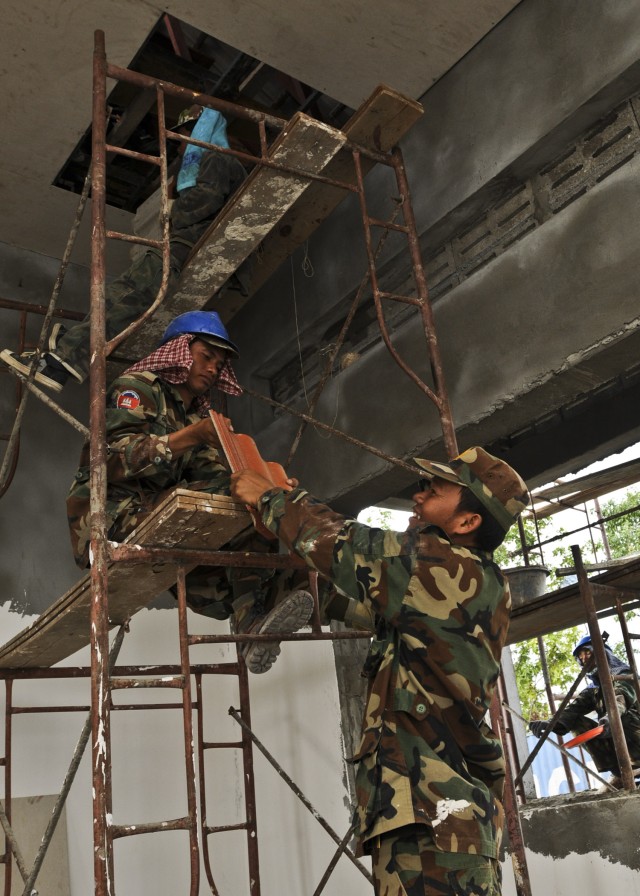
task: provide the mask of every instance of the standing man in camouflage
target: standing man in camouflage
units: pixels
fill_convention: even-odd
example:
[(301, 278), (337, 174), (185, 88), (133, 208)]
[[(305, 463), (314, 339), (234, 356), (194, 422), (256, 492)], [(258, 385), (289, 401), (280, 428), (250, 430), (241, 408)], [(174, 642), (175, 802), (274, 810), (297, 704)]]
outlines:
[(480, 448), (470, 448), (448, 465), (415, 459), (427, 476), (414, 497), (414, 513), (406, 533), (389, 533), (340, 516), (298, 487), (286, 493), (250, 471), (232, 475), (231, 493), (238, 499), (258, 508), (264, 524), (341, 592), (374, 610), (378, 625), (364, 672), (370, 683), (358, 761), (355, 827), (362, 852), (371, 854), (377, 896), (425, 896), (429, 894), (500, 896), (499, 854), (503, 825), (504, 758), (499, 740), (485, 720), (496, 684), (509, 622), (511, 602), (508, 587), (491, 555), (528, 501), (526, 484), (509, 465)]
[[(559, 736), (571, 732), (577, 736), (602, 725), (605, 730), (594, 739), (583, 742), (582, 746), (592, 758), (598, 772), (613, 772), (608, 784), (622, 790), (623, 784), (610, 726), (599, 670), (595, 666), (592, 671), (587, 673), (588, 685), (568, 705), (557, 718), (553, 726), (551, 720), (537, 720), (530, 723), (530, 731), (539, 738), (552, 732)], [(632, 681), (615, 678), (621, 675), (630, 675), (632, 670), (629, 665), (617, 657), (606, 642), (608, 635), (604, 632), (603, 637), (605, 652), (609, 669), (606, 673), (614, 676), (614, 692), (629, 754), (633, 765), (640, 766), (640, 706)], [(592, 639), (589, 635), (582, 638), (573, 650), (573, 655), (582, 667), (593, 664), (594, 656)], [(594, 712), (598, 721), (590, 717)]]
[[(171, 210), (169, 292), (177, 287), (183, 266), (195, 244), (207, 229), (229, 198), (246, 178), (245, 168), (235, 156), (187, 144), (176, 181), (176, 196)], [(111, 339), (140, 317), (155, 300), (162, 282), (162, 257), (159, 250), (150, 248), (123, 274), (107, 286), (105, 299), (106, 339)], [(90, 320), (88, 316), (68, 330), (59, 322), (53, 326), (49, 335), (47, 350), (37, 362), (36, 383), (59, 393), (70, 378), (81, 383), (88, 377), (89, 367)], [(226, 119), (217, 110), (194, 106), (182, 112), (174, 129), (182, 135), (226, 149), (230, 149)], [(0, 356), (9, 367), (27, 376), (34, 361), (34, 352), (28, 351), (20, 355), (4, 348)], [(235, 288), (246, 290), (245, 275), (238, 272), (229, 282)]]
[[(121, 541), (176, 487), (229, 495), (229, 471), (220, 459), (218, 438), (208, 412), (210, 391), (213, 387), (232, 395), (242, 394), (230, 362), (239, 355), (217, 312), (200, 311), (181, 314), (169, 325), (157, 350), (125, 371), (111, 386), (107, 395), (106, 434), (108, 449), (107, 472), (108, 481), (106, 511), (109, 539)], [(234, 569), (199, 567), (187, 575), (187, 601), (194, 611), (219, 619), (233, 618), (237, 633), (291, 632), (306, 624), (313, 611), (313, 598), (304, 588), (309, 579), (304, 572)], [(89, 446), (85, 443), (77, 472), (67, 499), (67, 512), (75, 561), (82, 569), (90, 566), (90, 491)], [(258, 674), (269, 670), (280, 651), (278, 642), (248, 642), (242, 651), (249, 670)], [(226, 547), (230, 550), (271, 551), (274, 544), (249, 528)]]

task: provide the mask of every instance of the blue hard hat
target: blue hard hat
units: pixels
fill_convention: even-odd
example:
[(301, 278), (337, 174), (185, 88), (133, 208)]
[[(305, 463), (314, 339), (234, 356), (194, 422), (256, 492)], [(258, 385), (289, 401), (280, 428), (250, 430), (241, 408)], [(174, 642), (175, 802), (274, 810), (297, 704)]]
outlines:
[(576, 645), (573, 651), (573, 655), (576, 659), (579, 653), (583, 648), (587, 648), (593, 651), (592, 639), (590, 635), (587, 635), (580, 639), (580, 640)]
[[(573, 656), (578, 658), (578, 654), (583, 648), (587, 648), (593, 652), (593, 642), (590, 634), (588, 634), (580, 639), (580, 640), (576, 645), (573, 651)], [(602, 640), (606, 649), (610, 651), (607, 641), (609, 636), (607, 632), (602, 632)]]
[(163, 334), (160, 346), (181, 335), (192, 334), (203, 338), (206, 342), (224, 349), (237, 358), (239, 354), (237, 347), (230, 341), (228, 333), (217, 312), (209, 311), (190, 311), (180, 315), (171, 322)]

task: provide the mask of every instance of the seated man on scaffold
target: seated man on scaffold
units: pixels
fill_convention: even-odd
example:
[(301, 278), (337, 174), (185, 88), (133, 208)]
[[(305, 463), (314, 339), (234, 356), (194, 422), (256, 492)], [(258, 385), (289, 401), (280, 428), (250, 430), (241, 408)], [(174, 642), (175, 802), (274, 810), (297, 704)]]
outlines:
[[(239, 355), (217, 312), (197, 311), (180, 314), (166, 329), (158, 349), (125, 371), (108, 389), (106, 419), (108, 492), (106, 509), (109, 539), (121, 542), (163, 498), (177, 487), (224, 495), (229, 495), (230, 474), (219, 455), (220, 442), (209, 414), (209, 392), (214, 387), (230, 395), (242, 394), (230, 362)], [(187, 602), (194, 611), (219, 619), (232, 618), (236, 633), (294, 632), (307, 623), (313, 613), (313, 599), (306, 589), (309, 577), (305, 571), (199, 567), (187, 575)], [(90, 523), (89, 448), (84, 444), (78, 470), (67, 499), (68, 518), (75, 560), (82, 569), (89, 566)], [(255, 673), (267, 672), (281, 651), (278, 642), (249, 642), (241, 649), (249, 670)], [(270, 552), (275, 544), (253, 530), (241, 532), (226, 548), (232, 550)]]

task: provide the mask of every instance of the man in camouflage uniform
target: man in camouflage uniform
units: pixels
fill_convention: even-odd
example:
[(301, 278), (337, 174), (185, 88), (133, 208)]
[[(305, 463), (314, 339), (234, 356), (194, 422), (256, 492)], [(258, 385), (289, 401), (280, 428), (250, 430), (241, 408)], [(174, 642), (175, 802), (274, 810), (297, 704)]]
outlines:
[[(229, 495), (229, 471), (220, 459), (218, 437), (208, 412), (210, 389), (214, 386), (234, 396), (241, 393), (228, 359), (238, 354), (216, 312), (187, 312), (171, 322), (160, 348), (115, 379), (108, 392), (106, 422), (108, 490), (106, 508), (108, 538), (120, 542), (176, 487)], [(237, 632), (294, 631), (309, 621), (313, 608), (313, 598), (304, 588), (309, 576), (299, 572), (199, 567), (187, 575), (187, 601), (194, 611), (219, 619), (233, 618)], [(90, 566), (90, 497), (89, 444), (85, 444), (67, 500), (67, 512), (75, 561), (82, 569)], [(267, 672), (279, 653), (278, 642), (250, 642), (241, 650), (251, 672)], [(266, 552), (274, 549), (274, 544), (250, 528), (233, 540), (225, 549)]]
[[(623, 785), (612, 737), (599, 673), (596, 667), (593, 672), (587, 673), (588, 685), (559, 715), (553, 727), (550, 720), (539, 720), (531, 722), (529, 727), (533, 734), (539, 738), (552, 732), (558, 735), (565, 735), (570, 732), (577, 736), (601, 725), (605, 726), (602, 734), (581, 744), (593, 760), (598, 772), (614, 772), (609, 784), (620, 789)], [(614, 679), (614, 692), (626, 741), (632, 763), (640, 766), (640, 709), (636, 692), (632, 681)], [(591, 638), (587, 636), (581, 639), (572, 653), (582, 667), (592, 663), (594, 655)], [(610, 647), (605, 643), (605, 651), (610, 672), (614, 676), (631, 674), (631, 668), (614, 654)], [(597, 715), (597, 722), (588, 716), (593, 713)]]
[[(246, 170), (235, 156), (187, 144), (177, 179), (177, 197), (172, 204), (170, 224), (170, 263), (168, 293), (177, 288), (182, 268), (193, 247), (231, 196), (246, 178)], [(107, 286), (105, 298), (106, 338), (110, 340), (141, 316), (156, 299), (162, 280), (162, 256), (159, 250), (150, 247), (128, 270)], [(67, 330), (61, 323), (54, 324), (49, 335), (47, 350), (39, 360), (35, 380), (38, 385), (60, 392), (70, 377), (83, 383), (89, 372), (90, 321), (88, 317)], [(181, 114), (175, 129), (186, 136), (228, 149), (229, 145), (224, 116), (212, 109), (195, 106)], [(15, 353), (6, 348), (0, 355), (7, 365), (27, 376), (34, 360), (34, 352)], [(231, 278), (228, 285), (247, 293), (247, 266)]]
[(249, 471), (232, 475), (232, 495), (258, 508), (264, 524), (341, 592), (373, 609), (378, 627), (364, 671), (370, 680), (361, 746), (353, 760), (358, 761), (355, 827), (361, 851), (371, 854), (377, 896), (425, 896), (429, 894), (500, 896), (499, 852), (503, 826), (504, 761), (500, 742), (485, 720), (497, 680), (512, 605), (506, 582), (491, 555), (528, 501), (526, 485), (510, 466), (479, 448), (471, 448), (447, 465), (416, 459), (429, 478), (414, 496), (414, 514), (405, 533), (386, 532), (343, 518), (299, 488), (285, 493)]

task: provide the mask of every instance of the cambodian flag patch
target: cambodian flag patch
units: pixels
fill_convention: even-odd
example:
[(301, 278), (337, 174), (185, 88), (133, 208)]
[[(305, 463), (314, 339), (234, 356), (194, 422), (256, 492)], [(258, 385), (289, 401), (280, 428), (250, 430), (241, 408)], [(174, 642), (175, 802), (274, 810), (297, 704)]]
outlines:
[(117, 408), (120, 409), (132, 410), (137, 408), (141, 402), (139, 394), (133, 390), (126, 390), (118, 395), (117, 402)]

